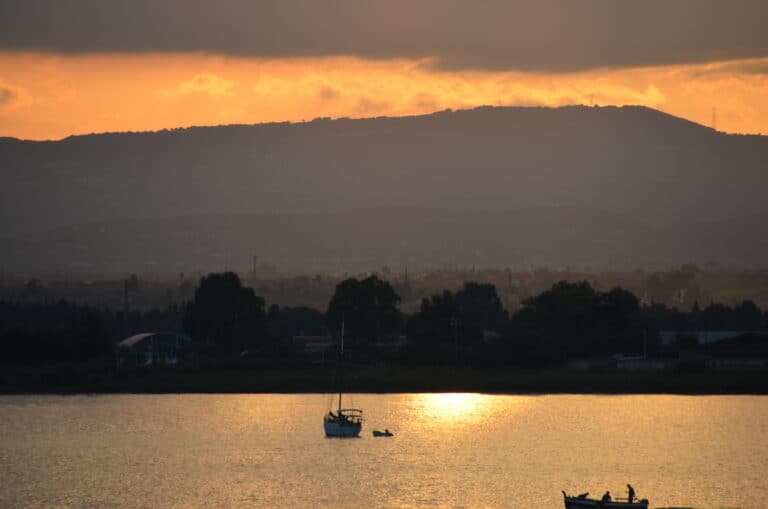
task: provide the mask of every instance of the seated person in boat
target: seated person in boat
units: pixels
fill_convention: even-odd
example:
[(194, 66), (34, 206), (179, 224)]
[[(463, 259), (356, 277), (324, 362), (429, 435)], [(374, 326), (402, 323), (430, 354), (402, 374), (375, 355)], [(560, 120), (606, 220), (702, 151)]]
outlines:
[(606, 491), (601, 500), (601, 502), (611, 502), (612, 498), (609, 491)]

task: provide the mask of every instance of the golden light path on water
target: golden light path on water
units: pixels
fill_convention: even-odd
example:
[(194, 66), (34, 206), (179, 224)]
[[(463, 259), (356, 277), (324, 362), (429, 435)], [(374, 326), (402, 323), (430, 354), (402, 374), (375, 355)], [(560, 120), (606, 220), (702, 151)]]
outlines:
[(527, 404), (529, 398), (523, 397), (498, 396), (474, 393), (427, 393), (412, 395), (412, 404), (417, 411), (426, 421), (441, 423), (450, 422), (456, 424), (469, 424), (487, 420), (503, 410), (508, 413), (523, 410)]
[[(0, 396), (0, 507), (232, 508), (445, 507), (533, 509), (563, 507), (562, 492), (623, 495), (628, 482), (655, 507), (675, 507), (763, 509), (768, 498), (768, 400), (765, 396), (547, 395), (512, 396), (457, 393), (413, 394), (344, 394), (344, 404), (364, 409), (366, 418), (360, 438), (348, 440), (325, 439), (321, 423), (329, 397), (319, 394), (266, 394), (43, 396)], [(394, 438), (373, 438), (372, 429), (392, 429)]]

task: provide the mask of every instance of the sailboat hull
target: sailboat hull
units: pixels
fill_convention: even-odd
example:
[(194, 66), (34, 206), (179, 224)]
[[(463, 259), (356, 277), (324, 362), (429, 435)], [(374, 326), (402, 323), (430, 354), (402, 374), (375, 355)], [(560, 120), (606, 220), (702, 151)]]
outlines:
[(327, 437), (334, 437), (347, 438), (358, 437), (361, 431), (361, 423), (343, 423), (328, 421), (324, 421), (324, 427), (325, 433)]

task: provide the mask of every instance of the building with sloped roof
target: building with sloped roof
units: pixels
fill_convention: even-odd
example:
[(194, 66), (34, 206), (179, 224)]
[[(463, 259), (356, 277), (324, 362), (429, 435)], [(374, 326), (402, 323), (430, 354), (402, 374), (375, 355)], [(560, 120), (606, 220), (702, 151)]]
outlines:
[(192, 354), (191, 347), (192, 339), (183, 334), (172, 332), (145, 332), (128, 337), (118, 343), (117, 347), (118, 365), (128, 367), (173, 366), (189, 362)]

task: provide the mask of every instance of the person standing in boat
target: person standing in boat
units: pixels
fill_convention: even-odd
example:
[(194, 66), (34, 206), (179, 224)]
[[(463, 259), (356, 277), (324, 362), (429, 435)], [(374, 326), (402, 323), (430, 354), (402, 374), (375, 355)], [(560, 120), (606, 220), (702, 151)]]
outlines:
[(628, 499), (629, 503), (633, 502), (635, 498), (635, 491), (633, 487), (629, 484), (627, 484), (628, 495)]

